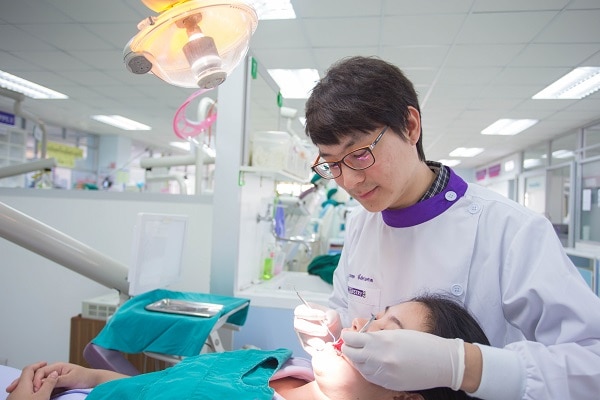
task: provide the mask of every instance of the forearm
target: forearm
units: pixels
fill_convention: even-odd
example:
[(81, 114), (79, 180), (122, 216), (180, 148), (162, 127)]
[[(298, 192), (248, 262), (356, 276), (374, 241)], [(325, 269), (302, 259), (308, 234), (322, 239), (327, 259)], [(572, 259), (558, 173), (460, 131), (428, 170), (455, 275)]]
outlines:
[(519, 400), (523, 398), (525, 383), (525, 370), (519, 358), (513, 351), (481, 345), (476, 345), (470, 344), (468, 348), (465, 348), (465, 372), (463, 382), (461, 388), (473, 396), (478, 398), (482, 398), (488, 400)]
[(483, 365), (482, 355), (479, 347), (470, 343), (465, 343), (465, 370), (462, 384), (460, 389), (469, 393), (475, 392), (479, 387), (481, 380)]
[(93, 369), (93, 377), (91, 383), (93, 384), (92, 388), (103, 383), (114, 380), (128, 377), (127, 375), (121, 374), (113, 371), (98, 369)]

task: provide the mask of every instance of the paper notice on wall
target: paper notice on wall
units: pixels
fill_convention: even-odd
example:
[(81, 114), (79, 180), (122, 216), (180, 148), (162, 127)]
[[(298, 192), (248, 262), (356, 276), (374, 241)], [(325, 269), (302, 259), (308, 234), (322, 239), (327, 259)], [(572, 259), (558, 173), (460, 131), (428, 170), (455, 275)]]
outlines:
[(583, 189), (582, 194), (582, 211), (589, 211), (591, 210), (592, 196), (592, 190), (590, 189)]

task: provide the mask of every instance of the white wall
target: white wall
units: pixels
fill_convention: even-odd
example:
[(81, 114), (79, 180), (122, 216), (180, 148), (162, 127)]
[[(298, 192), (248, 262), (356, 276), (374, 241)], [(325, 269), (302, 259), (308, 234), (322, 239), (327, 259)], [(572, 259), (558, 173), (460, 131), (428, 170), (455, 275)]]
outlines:
[[(130, 264), (134, 222), (138, 212), (167, 213), (189, 215), (189, 222), (183, 260), (183, 277), (180, 283), (172, 286), (173, 290), (208, 292), (210, 280), (212, 217), (212, 196), (173, 196), (161, 194), (127, 193), (114, 193), (90, 191), (74, 191), (11, 189), (0, 189), (0, 201), (49, 225), (126, 265)], [(8, 365), (19, 368), (36, 361), (68, 361), (69, 351), (70, 319), (81, 312), (81, 301), (114, 291), (4, 239), (0, 237), (0, 362), (8, 361)]]

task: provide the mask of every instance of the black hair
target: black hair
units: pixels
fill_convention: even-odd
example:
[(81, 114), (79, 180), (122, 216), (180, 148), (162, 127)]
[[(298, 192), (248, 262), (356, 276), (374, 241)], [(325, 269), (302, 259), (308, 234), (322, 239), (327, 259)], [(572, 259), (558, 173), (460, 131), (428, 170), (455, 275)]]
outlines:
[[(476, 319), (460, 304), (449, 297), (439, 294), (428, 294), (413, 298), (411, 301), (418, 302), (424, 305), (429, 311), (426, 322), (427, 328), (427, 332), (444, 338), (459, 338), (469, 343), (476, 343), (486, 345), (490, 344), (488, 339)], [(456, 391), (446, 387), (440, 387), (424, 390), (414, 391), (414, 393), (418, 393), (426, 400), (460, 400), (475, 399), (462, 390)]]
[[(315, 145), (332, 145), (339, 144), (341, 138), (372, 133), (373, 130), (388, 126), (405, 141), (409, 115), (409, 106), (414, 108), (421, 114), (417, 94), (412, 83), (399, 68), (392, 64), (375, 57), (356, 56), (339, 60), (329, 68), (325, 76), (315, 86), (305, 106), (306, 126), (305, 131)], [(422, 130), (416, 145), (419, 159), (425, 161), (422, 140)]]

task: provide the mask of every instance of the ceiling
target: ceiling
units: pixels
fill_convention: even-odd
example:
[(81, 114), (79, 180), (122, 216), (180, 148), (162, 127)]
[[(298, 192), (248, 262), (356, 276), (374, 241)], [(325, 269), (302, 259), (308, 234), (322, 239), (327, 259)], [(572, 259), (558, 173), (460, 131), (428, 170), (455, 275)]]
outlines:
[[(516, 151), (600, 120), (600, 91), (582, 100), (532, 100), (531, 96), (577, 66), (600, 66), (600, 0), (430, 0), (426, 1), (382, 0), (292, 0), (297, 20), (260, 20), (249, 50), (266, 68), (315, 68), (322, 74), (335, 60), (352, 55), (376, 55), (399, 66), (415, 84), (421, 102), (425, 150), (428, 160), (448, 159), (448, 153), (457, 147), (483, 147), (485, 151), (473, 159), (463, 159), (460, 167), (467, 168), (484, 165)], [(123, 46), (137, 31), (137, 22), (154, 13), (137, 0), (0, 0), (0, 69), (67, 94), (68, 100), (25, 100), (23, 108), (47, 123), (86, 132), (125, 135), (158, 147), (176, 138), (172, 129), (172, 120), (177, 109), (195, 90), (173, 87), (151, 75), (134, 75), (127, 71), (122, 61)], [(541, 120), (537, 125), (513, 137), (483, 136), (479, 131), (501, 118), (531, 118)], [(119, 114), (151, 126), (151, 131), (129, 133), (89, 119), (91, 114)], [(0, 109), (11, 113), (13, 100), (0, 97)], [(303, 101), (287, 102), (303, 113)]]

